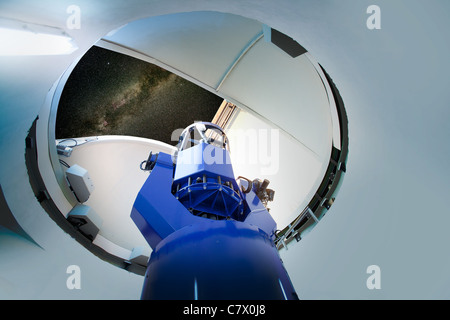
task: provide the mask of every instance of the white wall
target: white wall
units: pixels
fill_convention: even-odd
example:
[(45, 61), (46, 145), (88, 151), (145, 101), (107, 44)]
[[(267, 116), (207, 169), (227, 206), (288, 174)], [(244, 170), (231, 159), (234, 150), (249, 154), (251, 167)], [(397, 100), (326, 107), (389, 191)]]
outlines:
[(322, 181), (323, 177), (322, 164), (316, 154), (283, 131), (245, 111), (241, 109), (227, 130), (227, 134), (230, 144), (230, 155), (235, 177), (242, 176), (252, 180), (257, 178), (263, 180), (267, 178), (270, 182), (268, 188), (275, 191), (274, 201), (268, 203), (271, 215), (277, 223), (277, 229), (282, 230), (296, 218), (308, 204)]

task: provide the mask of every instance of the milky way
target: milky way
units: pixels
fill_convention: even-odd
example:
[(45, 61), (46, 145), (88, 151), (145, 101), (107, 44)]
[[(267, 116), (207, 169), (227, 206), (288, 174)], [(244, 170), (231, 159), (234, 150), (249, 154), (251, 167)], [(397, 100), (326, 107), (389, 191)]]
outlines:
[(223, 99), (201, 88), (194, 84), (159, 67), (128, 56), (93, 46), (83, 57), (73, 71), (66, 84), (61, 97), (58, 109), (55, 133), (56, 139), (102, 135), (127, 135), (154, 139), (175, 145), (176, 141), (171, 141), (171, 134), (176, 129), (183, 128), (196, 121), (211, 121)]

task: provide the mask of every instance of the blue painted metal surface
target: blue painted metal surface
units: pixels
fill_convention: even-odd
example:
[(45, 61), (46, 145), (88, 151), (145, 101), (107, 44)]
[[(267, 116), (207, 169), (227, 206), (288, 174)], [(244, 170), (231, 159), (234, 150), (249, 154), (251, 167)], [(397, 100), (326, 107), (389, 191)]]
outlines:
[(154, 168), (139, 192), (133, 206), (131, 213), (131, 217), (149, 244), (154, 249), (159, 242), (176, 230), (180, 229), (185, 226), (196, 222), (195, 217), (177, 200), (171, 192), (173, 172), (174, 167), (171, 155), (163, 153), (159, 153)]
[(254, 226), (231, 220), (216, 221), (205, 219), (202, 223), (188, 226), (175, 232), (161, 242), (153, 252), (145, 277), (144, 288), (141, 298), (154, 300), (163, 299), (192, 300), (196, 299), (203, 300), (274, 300), (297, 299), (296, 294), (285, 269), (280, 261), (276, 247), (263, 231)]
[[(276, 224), (259, 198), (254, 185), (249, 188), (249, 180), (236, 181), (225, 142), (218, 145), (205, 135), (208, 129), (219, 130), (223, 137), (223, 131), (212, 123), (190, 125), (183, 133), (175, 164), (172, 156), (164, 153), (150, 156), (146, 166), (151, 169), (150, 174), (137, 196), (131, 212), (131, 217), (153, 250), (148, 265), (141, 299), (238, 299), (296, 299), (296, 294), (274, 244)], [(193, 130), (199, 130), (201, 138), (190, 148), (186, 147), (186, 137)]]
[(214, 146), (201, 140), (198, 144), (190, 148), (178, 152), (177, 161), (178, 166), (174, 178), (174, 183), (182, 183), (187, 181), (188, 177), (205, 173), (211, 176), (216, 176), (220, 175), (223, 179), (223, 182), (228, 181), (235, 181), (234, 175), (228, 150)]
[(180, 151), (178, 154), (173, 186), (176, 198), (195, 215), (212, 214), (223, 218), (230, 217), (237, 220), (244, 218), (244, 205), (241, 192), (235, 179), (229, 154), (227, 150), (209, 144), (202, 141), (197, 145), (185, 150)]

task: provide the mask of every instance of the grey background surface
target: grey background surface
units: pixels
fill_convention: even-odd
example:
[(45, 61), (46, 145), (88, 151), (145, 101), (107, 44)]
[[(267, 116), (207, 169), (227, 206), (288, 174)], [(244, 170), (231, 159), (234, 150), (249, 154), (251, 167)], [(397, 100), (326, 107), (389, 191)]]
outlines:
[[(346, 1), (344, 6), (334, 7), (333, 13), (325, 9), (330, 3), (320, 2), (316, 12), (329, 12), (327, 23), (317, 20), (313, 29), (323, 55), (326, 48), (334, 50), (324, 60), (318, 59), (332, 75), (339, 75), (335, 80), (346, 105), (349, 121), (349, 145), (348, 170), (339, 194), (330, 212), (303, 241), (282, 255), (300, 296), (305, 298), (384, 299), (450, 299), (450, 258), (448, 247), (450, 236), (448, 229), (450, 218), (447, 206), (450, 150), (450, 127), (449, 62), (448, 58), (449, 42), (447, 33), (449, 20), (446, 14), (450, 8), (449, 3), (442, 1), (353, 1)], [(370, 30), (363, 27), (369, 14), (362, 14), (369, 4), (378, 4), (381, 9), (381, 30)], [(366, 268), (374, 263), (381, 268), (381, 290), (368, 290)]]

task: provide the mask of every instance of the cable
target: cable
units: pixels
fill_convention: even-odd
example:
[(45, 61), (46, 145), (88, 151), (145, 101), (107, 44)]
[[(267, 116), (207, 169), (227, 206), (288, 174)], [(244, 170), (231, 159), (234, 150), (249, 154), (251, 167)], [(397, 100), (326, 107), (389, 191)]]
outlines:
[(89, 142), (96, 141), (98, 140), (98, 137), (93, 138), (95, 139), (89, 139), (91, 140), (85, 139), (86, 140), (82, 143), (78, 143), (77, 146), (80, 146), (85, 144)]
[(75, 142), (75, 145), (71, 146), (69, 146), (67, 147), (73, 148), (77, 146), (78, 146), (78, 141), (76, 139), (72, 138), (66, 138), (68, 139), (64, 139), (58, 142), (58, 146), (59, 145), (64, 142), (67, 141), (69, 141), (70, 140)]
[(241, 186), (241, 189), (244, 194), (245, 193), (249, 193), (252, 189), (253, 185), (253, 181), (252, 181), (249, 179), (242, 176), (238, 176), (236, 180), (241, 179), (246, 180), (248, 182), (247, 187), (245, 190), (243, 186)]
[(70, 165), (65, 162), (64, 160), (60, 159), (59, 160), (60, 164), (68, 168), (70, 168)]
[(66, 141), (71, 141), (75, 142), (75, 145), (71, 146), (66, 146), (72, 148), (83, 145), (89, 142), (96, 141), (98, 140), (98, 137), (93, 138), (95, 139), (89, 139), (91, 140), (85, 139), (85, 141), (81, 143), (79, 143), (76, 139), (72, 138), (67, 138), (62, 140), (58, 142), (58, 145)]

